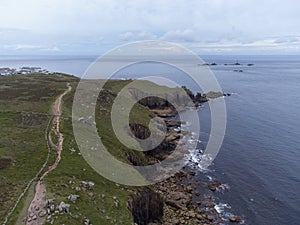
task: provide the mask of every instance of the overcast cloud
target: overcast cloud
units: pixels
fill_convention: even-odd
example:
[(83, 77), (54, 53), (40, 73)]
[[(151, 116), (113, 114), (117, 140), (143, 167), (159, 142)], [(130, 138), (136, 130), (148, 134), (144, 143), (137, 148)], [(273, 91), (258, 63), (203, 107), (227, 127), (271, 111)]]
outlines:
[(119, 45), (132, 41), (157, 39), (178, 42), (199, 53), (208, 54), (213, 53), (252, 54), (265, 52), (270, 54), (277, 53), (298, 54), (300, 49), (300, 2), (295, 0), (189, 0), (159, 0), (155, 1), (135, 0), (126, 1), (120, 0), (29, 0), (25, 1), (15, 0), (0, 0), (0, 54), (99, 54)]

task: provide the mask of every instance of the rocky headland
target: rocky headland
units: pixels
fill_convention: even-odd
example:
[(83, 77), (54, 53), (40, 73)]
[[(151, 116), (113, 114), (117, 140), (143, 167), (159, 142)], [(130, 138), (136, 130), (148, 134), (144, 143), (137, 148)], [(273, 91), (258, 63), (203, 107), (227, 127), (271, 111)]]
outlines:
[[(218, 204), (214, 202), (213, 198), (201, 193), (197, 187), (201, 187), (212, 193), (216, 191), (227, 191), (225, 186), (222, 185), (221, 182), (214, 180), (199, 180), (195, 178), (195, 174), (199, 172), (192, 166), (187, 166), (171, 177), (150, 187), (141, 190), (138, 194), (131, 197), (128, 201), (128, 208), (132, 213), (135, 223), (140, 225), (153, 224), (173, 225), (180, 224), (224, 224), (224, 220), (218, 213), (215, 207)], [(177, 114), (174, 106), (161, 99), (157, 100), (151, 96), (140, 101), (141, 104), (148, 107), (153, 114), (163, 119), (167, 127), (167, 134), (162, 144), (153, 150), (145, 153), (149, 164), (157, 163), (164, 159), (172, 153), (176, 146), (181, 145), (181, 137), (188, 134), (181, 130), (180, 127), (183, 122), (171, 119)], [(231, 95), (218, 92), (210, 92), (203, 95), (199, 93), (195, 95), (188, 88), (182, 87), (193, 101), (196, 107), (212, 99)], [(131, 129), (137, 138), (144, 139), (150, 136), (150, 132), (147, 127), (131, 124)], [(241, 222), (242, 218), (238, 216), (232, 215), (227, 219), (232, 222)]]

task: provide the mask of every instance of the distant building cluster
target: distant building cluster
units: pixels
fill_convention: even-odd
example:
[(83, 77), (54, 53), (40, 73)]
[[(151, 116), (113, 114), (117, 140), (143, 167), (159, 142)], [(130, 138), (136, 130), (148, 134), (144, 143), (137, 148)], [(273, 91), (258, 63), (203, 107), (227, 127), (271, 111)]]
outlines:
[(50, 72), (46, 70), (39, 67), (20, 67), (19, 69), (11, 68), (0, 68), (0, 74), (1, 76), (10, 75), (25, 74), (23, 75), (30, 74), (35, 74), (40, 73), (47, 74)]

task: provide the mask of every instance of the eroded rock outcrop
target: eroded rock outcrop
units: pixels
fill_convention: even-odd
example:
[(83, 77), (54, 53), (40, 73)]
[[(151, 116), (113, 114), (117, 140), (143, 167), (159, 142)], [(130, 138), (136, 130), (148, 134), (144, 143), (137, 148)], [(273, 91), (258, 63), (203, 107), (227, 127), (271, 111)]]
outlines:
[(135, 195), (131, 196), (128, 201), (127, 203), (127, 207), (131, 212), (133, 216), (134, 222), (135, 223), (139, 225), (147, 225), (148, 223), (161, 221), (161, 220), (163, 216), (163, 212), (164, 202), (162, 196), (158, 193), (149, 188), (145, 188)]

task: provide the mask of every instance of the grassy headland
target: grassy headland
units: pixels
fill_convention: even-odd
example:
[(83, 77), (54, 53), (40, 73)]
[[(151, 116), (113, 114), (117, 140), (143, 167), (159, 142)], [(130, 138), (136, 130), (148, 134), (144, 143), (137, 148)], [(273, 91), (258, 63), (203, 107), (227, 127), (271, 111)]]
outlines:
[[(46, 199), (54, 199), (56, 206), (63, 202), (70, 204), (70, 212), (62, 214), (53, 212), (49, 215), (45, 215), (46, 224), (81, 224), (85, 221), (89, 221), (93, 224), (131, 224), (133, 220), (132, 216), (126, 205), (129, 196), (137, 192), (138, 188), (120, 185), (110, 181), (96, 173), (85, 161), (79, 150), (74, 137), (71, 118), (73, 99), (79, 79), (72, 76), (60, 74), (36, 74), (29, 75), (0, 76), (0, 203), (0, 221), (4, 221), (7, 214), (30, 180), (34, 178), (47, 158), (48, 150), (45, 135), (50, 131), (46, 129), (51, 117), (51, 107), (57, 96), (64, 92), (68, 82), (73, 87), (71, 92), (64, 96), (63, 100), (62, 119), (60, 123), (60, 131), (64, 136), (64, 141), (61, 161), (56, 169), (50, 173), (44, 180), (47, 190)], [(150, 160), (144, 153), (124, 147), (113, 132), (110, 115), (113, 102), (120, 90), (132, 81), (111, 80), (106, 83), (103, 91), (99, 94), (96, 109), (96, 122), (99, 134), (105, 146), (117, 159), (126, 163), (144, 165)], [(133, 106), (130, 115), (130, 124), (137, 124), (147, 127), (154, 114), (149, 108), (164, 108), (168, 102), (154, 98), (146, 98)], [(130, 94), (147, 95), (147, 90), (168, 93), (167, 99), (179, 104), (186, 101), (179, 88), (159, 88), (156, 84), (142, 80), (143, 92), (134, 91)], [(23, 223), (26, 210), (32, 198), (32, 190), (28, 190), (25, 194), (7, 224)], [(50, 155), (48, 165), (52, 165), (57, 153), (53, 150)], [(90, 182), (94, 184), (93, 188), (88, 188), (85, 182)], [(78, 196), (75, 201), (68, 199), (70, 195)], [(52, 140), (56, 141), (55, 135), (51, 134)]]

